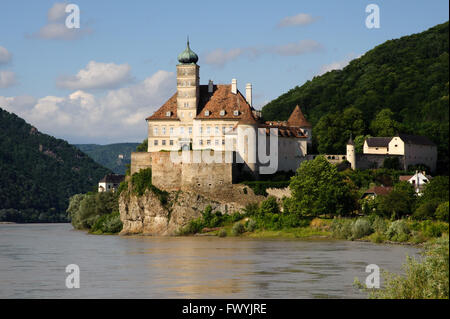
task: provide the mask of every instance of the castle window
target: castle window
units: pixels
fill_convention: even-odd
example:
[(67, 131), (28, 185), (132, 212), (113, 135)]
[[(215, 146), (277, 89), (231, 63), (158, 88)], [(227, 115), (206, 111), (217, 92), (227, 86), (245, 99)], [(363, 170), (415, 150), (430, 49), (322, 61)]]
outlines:
[(208, 126), (207, 129), (207, 135), (209, 136), (211, 133), (211, 127)]
[(218, 135), (219, 133), (219, 128), (217, 125), (215, 128), (215, 134)]
[(209, 116), (210, 114), (210, 113), (207, 109), (204, 113), (205, 116)]
[(222, 139), (222, 145), (225, 145), (225, 141), (226, 140)]
[(162, 145), (165, 146), (166, 144), (166, 140), (162, 140)]
[(199, 134), (202, 134), (203, 133), (203, 129), (200, 125), (199, 130)]
[(215, 145), (218, 146), (219, 144), (219, 140), (216, 139), (215, 141)]
[(157, 146), (158, 144), (158, 140), (154, 140), (154, 145)]
[(192, 133), (192, 127), (189, 127), (188, 130), (190, 136)]
[(222, 134), (225, 134), (226, 128), (225, 126), (222, 126)]
[(203, 140), (199, 140), (199, 145), (203, 145)]
[(234, 116), (238, 116), (239, 115), (239, 111), (237, 110), (236, 110), (233, 112)]
[(166, 113), (166, 117), (170, 117), (172, 113), (171, 111), (167, 111)]
[(207, 145), (211, 145), (211, 141), (209, 140), (207, 140)]
[(169, 143), (172, 147), (173, 145), (173, 140), (170, 140)]
[(189, 112), (190, 119), (191, 118), (193, 117), (192, 112)]
[(162, 127), (162, 135), (165, 135), (166, 133), (166, 127)]
[(225, 114), (225, 110), (221, 110), (220, 112), (220, 116), (224, 116)]
[(173, 135), (174, 131), (173, 127), (170, 127), (169, 129), (170, 135)]
[(154, 134), (155, 136), (158, 135), (158, 127), (154, 127), (153, 132), (154, 130)]

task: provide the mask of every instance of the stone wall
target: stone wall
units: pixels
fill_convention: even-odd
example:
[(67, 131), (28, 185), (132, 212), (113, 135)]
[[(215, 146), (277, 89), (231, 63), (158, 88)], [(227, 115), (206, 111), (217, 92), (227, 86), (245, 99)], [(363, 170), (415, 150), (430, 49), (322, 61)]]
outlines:
[(130, 170), (131, 174), (132, 175), (137, 172), (141, 169), (143, 169), (151, 167), (152, 160), (151, 157), (151, 153), (145, 152), (132, 152), (131, 155), (131, 166)]
[(163, 190), (170, 191), (175, 191), (180, 190), (193, 192), (201, 194), (223, 194), (232, 191), (233, 175), (233, 163), (229, 161), (226, 163), (226, 156), (225, 152), (208, 152), (210, 156), (214, 156), (214, 161), (205, 163), (201, 151), (189, 151), (184, 154), (178, 153), (180, 157), (178, 161), (174, 161), (170, 152), (158, 152), (150, 153), (152, 158), (152, 184)]
[(375, 154), (356, 154), (356, 168), (359, 169), (366, 169), (381, 168), (383, 165), (384, 160), (389, 157), (398, 157), (399, 159), (400, 164), (403, 169), (406, 169), (405, 164), (405, 160), (404, 156), (400, 155)]

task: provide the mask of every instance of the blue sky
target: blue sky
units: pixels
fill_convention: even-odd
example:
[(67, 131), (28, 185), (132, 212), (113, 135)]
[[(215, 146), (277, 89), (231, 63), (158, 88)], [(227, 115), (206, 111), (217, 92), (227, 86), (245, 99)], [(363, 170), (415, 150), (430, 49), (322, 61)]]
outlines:
[[(185, 48), (186, 36), (190, 37), (191, 47), (199, 56), (201, 82), (205, 84), (210, 79), (217, 83), (230, 83), (232, 78), (237, 78), (239, 90), (244, 91), (245, 83), (252, 82), (255, 107), (259, 108), (277, 96), (327, 70), (343, 67), (349, 61), (387, 40), (423, 31), (448, 19), (449, 1), (355, 1), (196, 1), (70, 1), (80, 7), (81, 28), (71, 33), (51, 29), (48, 25), (62, 25), (67, 14), (60, 10), (66, 6), (54, 1), (37, 1), (3, 0), (0, 4), (0, 106), (19, 115), (42, 131), (75, 143), (107, 143), (143, 140), (146, 134), (145, 117), (149, 115), (174, 93), (176, 56)], [(365, 24), (366, 15), (365, 8), (372, 2), (380, 7), (380, 29), (368, 29)]]

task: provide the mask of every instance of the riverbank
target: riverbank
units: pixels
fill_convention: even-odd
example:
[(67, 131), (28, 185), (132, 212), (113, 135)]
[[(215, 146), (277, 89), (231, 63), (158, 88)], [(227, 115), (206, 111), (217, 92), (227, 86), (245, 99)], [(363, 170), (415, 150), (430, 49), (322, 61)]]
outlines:
[(230, 237), (269, 238), (304, 239), (336, 239), (377, 243), (382, 244), (395, 244), (421, 246), (425, 243), (449, 233), (449, 224), (445, 222), (435, 221), (419, 221), (404, 219), (403, 220), (391, 221), (387, 219), (364, 217), (356, 217), (352, 218), (336, 218), (332, 219), (324, 218), (316, 218), (304, 223), (308, 225), (300, 227), (290, 227), (278, 229), (270, 229), (258, 228), (252, 225), (253, 218), (244, 218), (234, 222), (229, 221), (220, 227), (216, 227), (212, 229), (205, 228), (194, 234), (179, 234), (186, 235)]

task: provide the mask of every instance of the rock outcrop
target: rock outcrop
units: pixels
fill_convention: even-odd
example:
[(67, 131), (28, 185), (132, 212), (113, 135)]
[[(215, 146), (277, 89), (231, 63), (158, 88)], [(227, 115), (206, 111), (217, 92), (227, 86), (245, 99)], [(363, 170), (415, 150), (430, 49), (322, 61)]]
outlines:
[(220, 198), (220, 193), (216, 198), (191, 192), (174, 191), (168, 193), (167, 202), (163, 204), (158, 196), (150, 190), (146, 190), (142, 196), (136, 196), (130, 189), (121, 193), (119, 200), (119, 204), (120, 218), (123, 223), (123, 228), (120, 234), (125, 235), (139, 234), (157, 236), (165, 236), (176, 235), (179, 230), (188, 224), (190, 220), (200, 217), (202, 212), (209, 204), (214, 211), (219, 211), (225, 214), (231, 214), (237, 211), (242, 211), (248, 203), (254, 202), (258, 202), (265, 197), (254, 195), (252, 190), (241, 185), (236, 185), (233, 198)]

